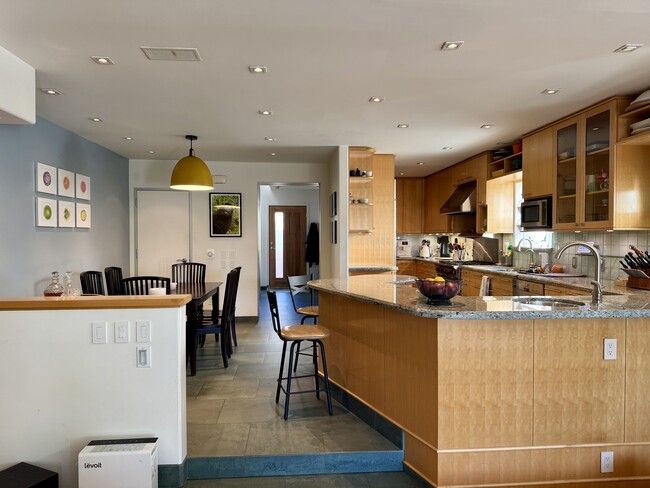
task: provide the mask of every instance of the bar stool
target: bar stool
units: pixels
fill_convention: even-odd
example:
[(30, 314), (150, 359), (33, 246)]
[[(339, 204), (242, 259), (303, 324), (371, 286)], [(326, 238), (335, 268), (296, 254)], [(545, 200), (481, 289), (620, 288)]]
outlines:
[[(281, 389), (285, 394), (284, 421), (288, 419), (290, 395), (316, 392), (317, 399), (320, 399), (320, 392), (325, 390), (327, 397), (328, 411), (329, 415), (333, 415), (330, 386), (327, 369), (325, 350), (322, 340), (330, 336), (329, 330), (319, 325), (304, 324), (285, 326), (281, 326), (276, 293), (267, 286), (267, 293), (274, 330), (283, 342), (283, 347), (279, 375), (278, 377), (275, 402), (278, 403)], [(312, 342), (312, 353), (314, 369), (314, 373), (307, 375), (295, 375), (292, 371), (293, 358), (297, 348), (303, 340)], [(293, 379), (309, 377), (315, 377), (315, 389), (309, 390), (291, 391), (291, 384)], [(320, 388), (320, 378), (318, 372), (317, 345), (320, 349), (325, 387)], [(287, 377), (283, 377), (285, 356), (288, 342), (291, 342), (287, 372)], [(281, 383), (286, 379), (286, 387)]]

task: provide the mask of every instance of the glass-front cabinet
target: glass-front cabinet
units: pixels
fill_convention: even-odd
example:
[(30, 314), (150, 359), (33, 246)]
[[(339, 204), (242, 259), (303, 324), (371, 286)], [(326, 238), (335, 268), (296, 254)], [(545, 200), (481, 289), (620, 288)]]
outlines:
[(565, 230), (611, 229), (613, 225), (610, 189), (610, 176), (612, 172), (614, 154), (616, 109), (614, 104), (607, 103), (556, 125), (555, 133), (556, 153), (554, 203), (554, 229)]

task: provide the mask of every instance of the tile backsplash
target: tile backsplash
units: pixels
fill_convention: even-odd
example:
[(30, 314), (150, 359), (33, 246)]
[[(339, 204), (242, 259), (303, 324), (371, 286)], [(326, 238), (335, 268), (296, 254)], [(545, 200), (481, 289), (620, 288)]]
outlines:
[[(575, 241), (592, 242), (599, 250), (603, 260), (602, 269), (602, 275), (603, 279), (613, 280), (620, 277), (627, 278), (626, 274), (620, 270), (621, 266), (619, 261), (623, 260), (623, 256), (630, 251), (629, 245), (633, 245), (643, 251), (650, 250), (650, 231), (636, 232), (619, 231), (611, 232), (595, 232), (571, 233), (553, 233), (553, 248), (548, 257), (550, 263), (561, 263), (565, 268), (565, 272), (583, 273), (589, 276), (593, 276), (595, 263), (591, 254), (578, 254), (578, 247), (569, 248), (558, 261), (554, 256), (556, 251), (566, 243)], [(513, 266), (518, 267), (527, 267), (529, 260), (529, 253), (513, 251)], [(504, 235), (502, 239), (513, 241), (514, 237), (510, 235)], [(545, 257), (536, 252), (536, 258), (538, 263)], [(575, 267), (573, 267), (575, 257)]]

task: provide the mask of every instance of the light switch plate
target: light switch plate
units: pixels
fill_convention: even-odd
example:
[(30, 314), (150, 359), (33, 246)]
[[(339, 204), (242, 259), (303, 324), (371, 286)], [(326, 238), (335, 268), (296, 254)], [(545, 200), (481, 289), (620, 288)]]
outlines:
[(107, 322), (94, 322), (91, 324), (92, 344), (107, 344)]
[(151, 368), (152, 364), (151, 357), (151, 346), (136, 346), (136, 351), (137, 355), (136, 358), (136, 363), (138, 368)]
[(151, 321), (136, 321), (136, 342), (142, 343), (151, 342)]
[(116, 321), (114, 324), (114, 339), (115, 343), (128, 343), (130, 340), (129, 321)]

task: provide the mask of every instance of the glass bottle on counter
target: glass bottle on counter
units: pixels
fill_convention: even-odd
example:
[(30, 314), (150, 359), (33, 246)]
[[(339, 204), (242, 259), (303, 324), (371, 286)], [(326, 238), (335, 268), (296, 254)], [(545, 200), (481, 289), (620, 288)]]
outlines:
[(49, 297), (58, 297), (64, 294), (64, 288), (59, 282), (59, 273), (55, 270), (51, 275), (51, 281), (44, 291), (44, 296)]

